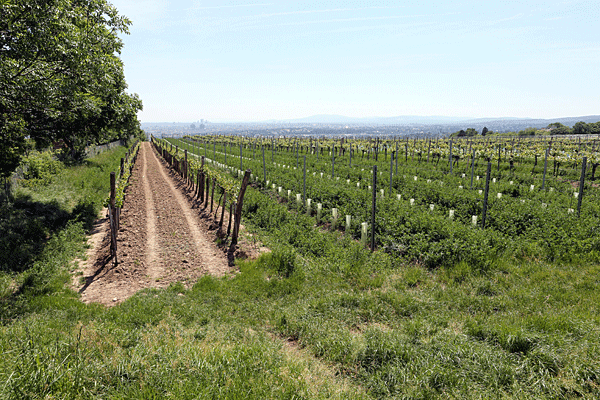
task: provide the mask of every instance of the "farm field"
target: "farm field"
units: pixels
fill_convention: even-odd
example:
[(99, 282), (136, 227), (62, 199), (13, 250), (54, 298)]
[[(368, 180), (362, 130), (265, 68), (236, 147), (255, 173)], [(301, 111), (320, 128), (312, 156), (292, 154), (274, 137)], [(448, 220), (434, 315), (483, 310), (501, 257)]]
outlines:
[[(73, 210), (82, 209), (71, 202), (82, 197), (97, 214), (109, 190), (104, 183), (95, 194), (84, 191), (94, 180), (88, 177), (67, 186), (85, 173), (107, 181), (107, 172), (118, 168), (118, 151), (81, 169), (61, 172), (36, 195), (18, 191), (13, 205), (5, 205), (3, 216), (27, 213), (25, 199), (38, 207), (55, 207), (65, 225), (46, 219), (35, 223), (47, 228), (46, 239), (36, 241), (38, 250), (20, 261), (18, 270), (5, 261), (1, 275), (0, 396), (4, 398), (362, 398), (595, 398), (600, 396), (599, 231), (598, 189), (592, 179), (596, 142), (554, 144), (562, 153), (548, 157), (547, 172), (543, 179), (545, 142), (528, 154), (522, 142), (518, 152), (507, 140), (487, 153), (477, 143), (453, 142), (457, 164), (449, 164), (450, 144), (419, 142), (380, 143), (377, 158), (366, 140), (340, 144), (332, 140), (267, 139), (261, 142), (235, 137), (202, 137), (156, 142), (181, 161), (187, 149), (193, 180), (201, 164), (192, 154), (208, 159), (203, 170), (234, 198), (243, 170), (252, 169), (253, 176), (243, 201), (243, 218), (246, 234), (271, 250), (255, 259), (236, 260), (234, 271), (223, 277), (204, 275), (195, 283), (174, 283), (162, 288), (146, 288), (112, 307), (82, 303), (80, 295), (69, 287), (73, 258), (83, 255), (84, 232), (92, 225)], [(158, 179), (143, 180), (144, 158), (149, 169), (149, 146), (145, 144), (145, 157), (138, 157), (124, 201), (124, 210), (136, 186), (153, 185)], [(373, 165), (377, 165), (375, 224), (372, 224)], [(12, 246), (20, 249), (26, 233), (16, 231)], [(590, 164), (580, 191), (582, 157)], [(482, 228), (486, 185), (488, 189), (486, 227)], [(492, 164), (488, 182), (486, 156)], [(375, 251), (368, 249), (373, 231)], [(7, 227), (11, 219), (4, 216), (0, 223)], [(473, 164), (468, 155), (480, 151)], [(304, 186), (304, 155), (308, 171)], [(500, 163), (491, 154), (503, 153)]]
[[(430, 141), (381, 142), (379, 158), (375, 160), (374, 143), (348, 140), (313, 144), (311, 140), (284, 140), (279, 144), (267, 139), (264, 144), (246, 139), (233, 142), (227, 137), (218, 137), (198, 148), (201, 143), (169, 139), (171, 143), (198, 155), (211, 156), (220, 167), (226, 165), (238, 175), (239, 166), (255, 171), (254, 179), (257, 186), (269, 190), (290, 208), (316, 217), (315, 223), (332, 225), (357, 240), (368, 238), (375, 232), (375, 247), (408, 263), (417, 262), (429, 268), (453, 266), (465, 260), (472, 267), (485, 268), (498, 258), (507, 255), (521, 259), (542, 259), (553, 261), (599, 260), (600, 238), (595, 233), (600, 224), (595, 170), (599, 162), (595, 139), (582, 143), (567, 140), (550, 142), (504, 140), (493, 143), (461, 141), (450, 143)], [(374, 185), (372, 173), (374, 166), (379, 169)], [(586, 175), (581, 175), (583, 158), (586, 162)], [(373, 216), (373, 199), (377, 210)]]

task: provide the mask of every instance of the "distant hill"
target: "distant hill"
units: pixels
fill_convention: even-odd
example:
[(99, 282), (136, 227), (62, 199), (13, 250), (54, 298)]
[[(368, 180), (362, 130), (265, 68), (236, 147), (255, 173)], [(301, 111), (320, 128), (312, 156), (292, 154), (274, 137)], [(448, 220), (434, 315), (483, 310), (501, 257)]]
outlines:
[(558, 122), (571, 127), (576, 123), (580, 121), (587, 123), (594, 123), (600, 121), (600, 115), (590, 115), (592, 116), (569, 117), (546, 119), (525, 119), (513, 118), (491, 119), (484, 119), (486, 118), (468, 120), (457, 123), (447, 124), (446, 128), (450, 128), (450, 131), (457, 131), (461, 129), (474, 128), (480, 132), (485, 127), (492, 131), (501, 132), (516, 132), (530, 127), (538, 129), (547, 127), (549, 124)]
[[(242, 126), (281, 125), (310, 125), (314, 124), (335, 126), (339, 128), (345, 125), (358, 126), (372, 126), (376, 125), (389, 126), (402, 126), (414, 128), (419, 127), (426, 131), (430, 130), (439, 133), (448, 133), (457, 131), (461, 129), (474, 128), (480, 132), (485, 126), (489, 130), (498, 132), (517, 131), (530, 127), (537, 128), (543, 128), (554, 122), (558, 122), (571, 127), (578, 122), (592, 123), (600, 121), (600, 115), (593, 115), (574, 117), (567, 117), (547, 119), (519, 118), (511, 117), (489, 118), (454, 117), (442, 116), (407, 116), (385, 117), (350, 117), (339, 115), (322, 114), (303, 118), (280, 120), (271, 120), (259, 122), (209, 123), (210, 129), (231, 125), (238, 127)], [(200, 129), (191, 129), (191, 122), (157, 122), (153, 123), (143, 122), (141, 127), (149, 131), (160, 130), (175, 130), (182, 133), (193, 132)]]
[(264, 121), (264, 123), (309, 124), (367, 124), (390, 125), (452, 125), (457, 124), (462, 126), (472, 124), (476, 126), (490, 124), (494, 126), (510, 124), (513, 125), (523, 125), (536, 127), (541, 126), (546, 126), (551, 123), (556, 122), (571, 126), (580, 121), (588, 123), (600, 121), (600, 115), (596, 115), (575, 117), (567, 117), (548, 119), (519, 118), (513, 117), (489, 118), (451, 117), (445, 116), (407, 116), (385, 117), (350, 117), (339, 115), (334, 115), (322, 114), (302, 118), (281, 120), (274, 120)]
[(545, 126), (551, 123), (558, 122), (562, 123), (562, 124), (571, 126), (580, 121), (587, 123), (591, 123), (600, 121), (600, 115), (593, 115), (589, 116), (569, 117), (546, 119), (518, 118), (481, 118), (462, 121), (462, 123), (468, 124), (469, 123), (478, 124), (487, 123), (485, 122), (494, 123), (505, 122), (527, 124), (533, 124), (529, 126), (539, 125), (541, 124)]

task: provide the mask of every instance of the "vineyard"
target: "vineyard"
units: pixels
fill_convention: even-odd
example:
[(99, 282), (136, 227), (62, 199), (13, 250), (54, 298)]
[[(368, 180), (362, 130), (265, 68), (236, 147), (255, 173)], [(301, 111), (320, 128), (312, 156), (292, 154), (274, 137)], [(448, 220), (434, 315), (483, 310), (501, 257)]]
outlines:
[[(17, 187), (14, 204), (1, 203), (0, 226), (8, 233), (0, 239), (4, 251), (0, 276), (0, 398), (135, 398), (360, 399), (446, 399), (450, 398), (565, 399), (600, 397), (600, 241), (598, 234), (597, 139), (545, 140), (434, 140), (322, 138), (266, 138), (218, 135), (161, 139), (108, 151), (82, 166), (66, 166), (46, 178)], [(86, 231), (102, 205), (110, 207), (115, 233), (105, 232), (102, 250), (79, 272), (73, 259), (85, 259)], [(117, 246), (113, 254), (110, 240), (115, 235)], [(7, 272), (17, 258), (19, 269)]]
[[(294, 212), (303, 213), (314, 218), (314, 224), (342, 232), (354, 239), (386, 252), (402, 262), (421, 264), (428, 268), (451, 267), (463, 262), (480, 269), (487, 269), (498, 259), (507, 256), (522, 259), (568, 262), (600, 260), (600, 238), (596, 233), (600, 223), (599, 197), (595, 173), (600, 160), (597, 152), (598, 140), (553, 139), (549, 140), (504, 139), (494, 140), (325, 140), (288, 138), (264, 139), (224, 136), (167, 139), (174, 152), (188, 152), (193, 159), (204, 157), (215, 171), (221, 171), (219, 177), (225, 187), (237, 187), (230, 180), (240, 178), (242, 169), (254, 170), (251, 180), (256, 188)], [(269, 208), (247, 206), (243, 209), (261, 228), (273, 224), (277, 217)]]

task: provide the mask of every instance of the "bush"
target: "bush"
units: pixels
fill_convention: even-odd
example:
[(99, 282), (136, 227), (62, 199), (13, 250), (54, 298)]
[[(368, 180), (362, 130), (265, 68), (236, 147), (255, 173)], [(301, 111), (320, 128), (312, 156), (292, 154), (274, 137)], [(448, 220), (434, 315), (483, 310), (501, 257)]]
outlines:
[(26, 186), (48, 185), (52, 181), (52, 177), (60, 173), (64, 167), (62, 163), (54, 158), (53, 152), (32, 152), (28, 157), (24, 158), (22, 165), (23, 165), (25, 171), (23, 184)]

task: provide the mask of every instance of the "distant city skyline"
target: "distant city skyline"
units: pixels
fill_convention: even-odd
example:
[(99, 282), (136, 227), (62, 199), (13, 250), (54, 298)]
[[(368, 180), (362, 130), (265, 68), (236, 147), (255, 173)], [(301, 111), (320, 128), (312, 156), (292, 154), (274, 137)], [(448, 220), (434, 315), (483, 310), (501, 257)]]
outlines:
[(242, 122), (294, 119), (323, 114), (341, 115), (351, 117), (442, 116), (472, 118), (495, 118), (506, 117), (547, 119), (600, 114), (600, 76), (600, 37), (594, 27), (600, 19), (600, 5), (594, 1), (515, 1), (493, 2), (464, 1), (457, 4), (445, 2), (359, 2), (355, 1), (311, 2), (235, 2), (183, 0), (111, 0), (119, 12), (133, 21), (130, 35), (123, 35), (124, 45), (122, 56), (129, 91), (138, 93), (144, 103), (144, 111), (139, 114), (141, 122), (191, 121)]

